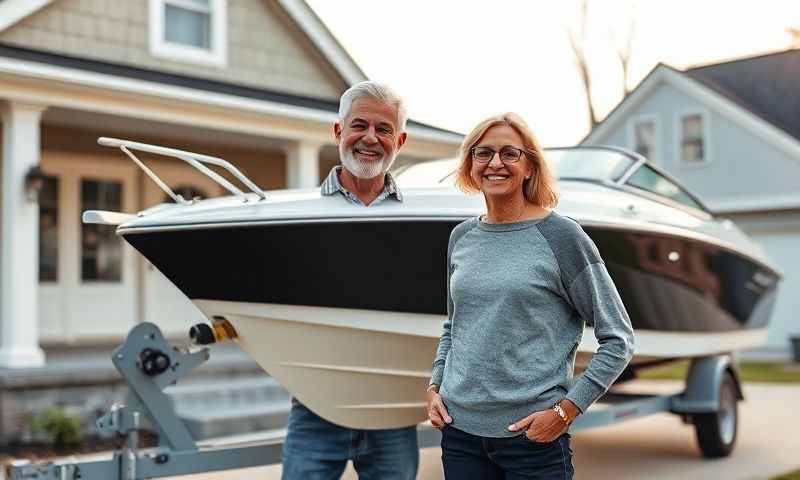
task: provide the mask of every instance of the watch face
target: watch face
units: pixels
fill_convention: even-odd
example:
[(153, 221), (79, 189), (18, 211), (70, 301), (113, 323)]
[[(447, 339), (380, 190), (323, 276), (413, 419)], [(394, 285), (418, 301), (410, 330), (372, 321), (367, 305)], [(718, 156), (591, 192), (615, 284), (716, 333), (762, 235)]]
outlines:
[(567, 422), (567, 417), (566, 413), (560, 405), (556, 404), (553, 408), (560, 417), (566, 422)]

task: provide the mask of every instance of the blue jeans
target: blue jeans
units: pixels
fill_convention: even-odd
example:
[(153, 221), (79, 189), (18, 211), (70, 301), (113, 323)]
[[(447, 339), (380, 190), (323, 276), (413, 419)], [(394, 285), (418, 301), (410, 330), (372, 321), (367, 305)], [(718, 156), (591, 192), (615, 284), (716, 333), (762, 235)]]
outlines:
[(283, 446), (283, 467), (282, 480), (338, 480), (345, 469), (348, 459), (352, 461), (360, 480), (414, 480), (417, 472), (419, 456), (416, 427), (380, 430), (356, 430), (336, 425), (318, 416), (293, 398), (289, 420), (287, 436)]
[(456, 480), (560, 480), (573, 478), (572, 453), (570, 446), (570, 435), (566, 433), (549, 443), (539, 443), (529, 440), (524, 434), (506, 438), (493, 438), (476, 436), (446, 425), (442, 431), (442, 457), (445, 479)]

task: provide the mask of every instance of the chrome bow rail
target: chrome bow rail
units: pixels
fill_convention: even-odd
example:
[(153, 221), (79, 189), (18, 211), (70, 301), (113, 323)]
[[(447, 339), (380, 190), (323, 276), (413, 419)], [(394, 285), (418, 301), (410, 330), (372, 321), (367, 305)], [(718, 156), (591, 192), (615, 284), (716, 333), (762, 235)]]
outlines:
[(216, 165), (224, 169), (240, 181), (253, 193), (259, 197), (259, 201), (267, 199), (265, 192), (231, 164), (223, 159), (186, 151), (131, 141), (105, 137), (99, 137), (98, 144), (110, 147), (118, 148), (130, 158), (168, 195), (177, 203), (184, 205), (190, 205), (194, 203), (193, 199), (184, 199), (181, 195), (177, 194), (148, 167), (130, 151), (135, 150), (176, 158), (184, 161), (216, 182), (231, 193), (241, 198), (245, 202), (249, 201), (247, 195), (241, 190), (217, 173), (212, 170), (204, 164)]

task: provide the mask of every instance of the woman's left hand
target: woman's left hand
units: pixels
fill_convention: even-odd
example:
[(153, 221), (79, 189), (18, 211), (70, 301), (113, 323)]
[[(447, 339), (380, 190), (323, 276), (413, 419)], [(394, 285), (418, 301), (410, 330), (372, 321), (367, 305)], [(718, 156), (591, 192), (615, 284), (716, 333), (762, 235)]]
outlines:
[(525, 434), (529, 440), (539, 443), (546, 443), (554, 440), (567, 431), (569, 425), (552, 409), (549, 409), (541, 411), (535, 412), (524, 418), (512, 424), (508, 427), (509, 431), (517, 432), (525, 429)]

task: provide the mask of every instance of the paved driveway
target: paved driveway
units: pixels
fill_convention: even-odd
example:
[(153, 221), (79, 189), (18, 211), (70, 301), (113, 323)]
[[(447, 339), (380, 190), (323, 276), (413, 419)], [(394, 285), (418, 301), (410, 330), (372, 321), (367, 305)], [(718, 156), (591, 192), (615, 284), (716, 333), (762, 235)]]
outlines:
[[(695, 443), (693, 428), (682, 424), (678, 416), (662, 414), (617, 425), (582, 432), (573, 436), (573, 446), (577, 479), (674, 479), (679, 480), (700, 479), (761, 480), (800, 467), (800, 386), (749, 384), (745, 386), (746, 402), (740, 404), (740, 427), (737, 445), (731, 457), (719, 460), (706, 460), (701, 457)], [(281, 466), (271, 466), (179, 478), (195, 480), (257, 478), (265, 480), (279, 480)], [(439, 448), (430, 448), (422, 451), (419, 479), (434, 480), (442, 478)], [(678, 392), (683, 385), (675, 382), (638, 382), (637, 389), (663, 393)], [(343, 479), (352, 480), (358, 478), (349, 469)]]

